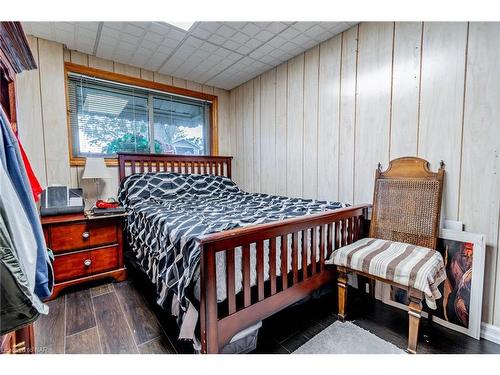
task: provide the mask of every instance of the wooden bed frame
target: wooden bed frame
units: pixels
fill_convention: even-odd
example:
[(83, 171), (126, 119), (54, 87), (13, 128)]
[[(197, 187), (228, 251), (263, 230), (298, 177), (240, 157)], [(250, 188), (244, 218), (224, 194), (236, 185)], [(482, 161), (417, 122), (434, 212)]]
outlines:
[[(323, 285), (335, 282), (335, 267), (327, 267), (325, 261), (334, 250), (357, 240), (365, 235), (364, 219), (370, 205), (358, 205), (350, 207), (274, 222), (249, 226), (202, 236), (198, 239), (202, 247), (201, 252), (200, 328), (202, 348), (202, 353), (218, 353), (232, 338), (238, 332), (304, 298)], [(203, 173), (231, 177), (231, 157), (221, 156), (193, 156), (138, 154), (118, 153), (120, 180), (131, 174), (163, 171), (185, 173)], [(217, 302), (216, 271), (216, 256), (217, 252), (224, 252), (226, 261), (226, 284), (227, 296), (223, 309)], [(257, 286), (250, 287), (250, 247), (253, 243), (256, 247), (256, 264)], [(269, 241), (269, 281), (264, 281), (264, 241)], [(311, 253), (312, 247), (321, 250), (307, 266), (307, 256), (303, 258), (301, 270), (298, 264), (298, 253), (305, 254)], [(243, 289), (241, 293), (235, 294), (235, 274), (241, 271), (243, 276)], [(235, 250), (238, 246), (242, 248), (242, 269), (235, 271)], [(281, 254), (287, 255), (278, 259), (282, 277), (276, 275), (277, 257), (277, 238), (281, 238)], [(292, 270), (287, 272), (288, 236), (291, 236)], [(298, 249), (299, 239), (304, 239), (302, 247)]]

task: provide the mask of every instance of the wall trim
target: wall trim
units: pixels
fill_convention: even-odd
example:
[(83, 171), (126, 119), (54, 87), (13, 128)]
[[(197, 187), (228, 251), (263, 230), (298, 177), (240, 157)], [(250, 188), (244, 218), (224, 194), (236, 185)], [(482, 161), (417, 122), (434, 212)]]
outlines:
[(480, 336), (484, 339), (495, 343), (500, 344), (500, 327), (492, 325), (492, 324), (485, 323), (481, 323), (481, 332)]

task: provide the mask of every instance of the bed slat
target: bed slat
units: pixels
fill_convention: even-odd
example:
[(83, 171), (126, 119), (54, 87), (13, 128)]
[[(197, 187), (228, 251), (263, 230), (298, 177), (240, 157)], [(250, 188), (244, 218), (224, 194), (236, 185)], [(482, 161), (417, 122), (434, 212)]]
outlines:
[(308, 244), (308, 231), (307, 229), (302, 231), (302, 255), (301, 253), (302, 259), (302, 273), (303, 279), (304, 281), (307, 277), (307, 264)]
[(312, 231), (312, 233), (311, 238), (312, 236), (311, 244), (312, 242), (311, 251), (311, 267), (312, 273), (310, 274), (314, 275), (316, 272), (316, 266), (317, 256), (316, 252), (317, 248), (317, 227), (313, 227), (311, 231)]
[(269, 241), (269, 270), (270, 290), (270, 294), (272, 295), (276, 294), (276, 260), (276, 238), (270, 238)]
[(325, 225), (321, 225), (320, 228), (320, 258), (319, 265), (320, 271), (324, 270), (325, 255), (326, 247), (326, 229)]
[(294, 232), (292, 236), (292, 266), (293, 284), (299, 283), (298, 282), (298, 232)]
[(229, 314), (236, 313), (235, 289), (235, 261), (234, 248), (226, 250), (226, 277), (227, 289), (226, 287), (227, 292), (228, 310)]
[(333, 248), (333, 224), (331, 223), (330, 222), (327, 226), (328, 229), (327, 234), (327, 249), (326, 258), (327, 260), (330, 256), (332, 252)]
[(281, 262), (281, 270), (282, 286), (282, 290), (286, 290), (288, 286), (288, 269), (287, 271), (288, 265), (287, 266), (288, 258), (288, 238), (286, 235), (282, 236), (281, 237), (281, 250), (280, 254)]
[(244, 307), (248, 307), (251, 303), (251, 299), (250, 276), (250, 245), (249, 244), (242, 246), (242, 265), (243, 281), (243, 285)]
[(342, 221), (342, 237), (341, 246), (346, 246), (347, 244), (347, 219), (343, 220)]
[(352, 217), (350, 217), (349, 220), (349, 230), (347, 233), (347, 238), (348, 238), (347, 242), (351, 244), (354, 240), (354, 233), (353, 229), (354, 225), (354, 221)]
[(257, 241), (256, 246), (256, 270), (257, 274), (258, 296), (258, 300), (260, 301), (264, 299), (264, 252), (263, 241)]
[(335, 249), (341, 248), (340, 247), (340, 221), (336, 221), (335, 224)]

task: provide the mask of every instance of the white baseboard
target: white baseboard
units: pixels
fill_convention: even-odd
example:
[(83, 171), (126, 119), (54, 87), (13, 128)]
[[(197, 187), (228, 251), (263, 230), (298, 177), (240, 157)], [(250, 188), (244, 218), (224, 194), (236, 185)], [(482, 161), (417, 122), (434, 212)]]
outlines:
[(480, 336), (485, 339), (489, 341), (491, 341), (495, 343), (500, 344), (500, 327), (485, 323), (481, 323), (481, 332)]

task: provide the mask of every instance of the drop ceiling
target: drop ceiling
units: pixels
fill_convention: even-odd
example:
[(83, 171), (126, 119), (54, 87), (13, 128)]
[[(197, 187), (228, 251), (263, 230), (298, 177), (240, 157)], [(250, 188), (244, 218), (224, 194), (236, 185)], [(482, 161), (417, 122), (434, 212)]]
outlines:
[(184, 79), (225, 89), (231, 89), (349, 28), (358, 22), (197, 22), (187, 31), (163, 22), (22, 22), (23, 26), (27, 34), (61, 43), (70, 49)]

